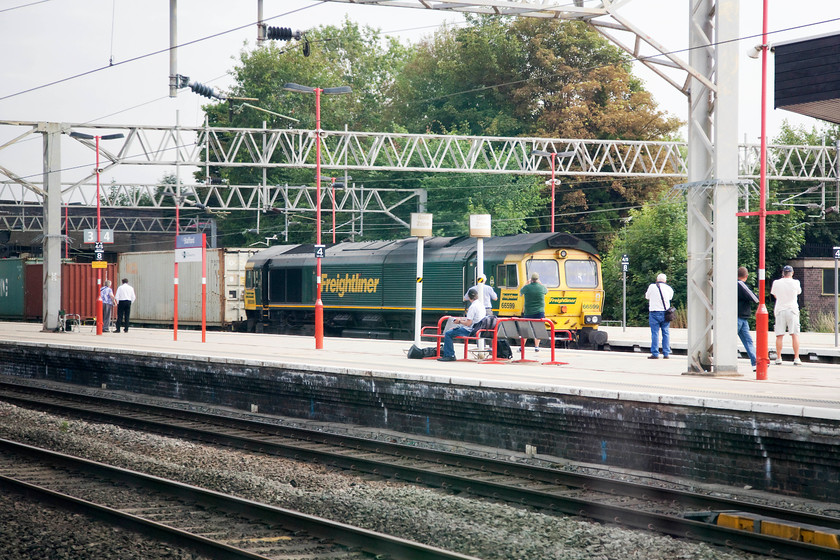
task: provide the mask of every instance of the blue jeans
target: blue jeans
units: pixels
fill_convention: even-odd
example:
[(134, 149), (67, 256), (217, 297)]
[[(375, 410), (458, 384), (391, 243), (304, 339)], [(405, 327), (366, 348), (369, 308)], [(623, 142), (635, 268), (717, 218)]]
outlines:
[(649, 311), (649, 323), (651, 330), (651, 354), (657, 358), (659, 355), (659, 340), (660, 328), (662, 333), (662, 345), (663, 355), (667, 357), (671, 354), (669, 326), (670, 323), (665, 321), (665, 311)]
[(445, 332), (444, 344), (442, 356), (447, 357), (455, 357), (454, 346), (454, 337), (470, 335), (471, 329), (463, 326), (459, 326)]
[(749, 331), (749, 323), (747, 319), (738, 318), (738, 335), (750, 359), (752, 367), (756, 367), (756, 356), (755, 347)]

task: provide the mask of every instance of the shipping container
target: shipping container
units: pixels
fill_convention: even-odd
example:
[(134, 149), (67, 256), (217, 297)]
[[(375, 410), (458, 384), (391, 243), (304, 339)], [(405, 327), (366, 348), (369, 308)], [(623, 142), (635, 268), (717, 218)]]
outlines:
[[(62, 263), (61, 268), (61, 298), (60, 309), (66, 313), (79, 315), (82, 321), (87, 321), (96, 317), (96, 309), (99, 293), (98, 277), (101, 273), (102, 286), (106, 280), (111, 280), (115, 288), (117, 264), (108, 263), (106, 268), (98, 269), (92, 267), (91, 263)], [(23, 314), (23, 318), (30, 320), (43, 320), (43, 295), (44, 289), (43, 266), (42, 262), (27, 262), (25, 266), (24, 279), (24, 298), (25, 302)]]
[(9, 319), (22, 319), (24, 314), (24, 286), (23, 282), (24, 272), (24, 263), (23, 259), (2, 259), (0, 262), (0, 318)]
[[(126, 278), (138, 297), (131, 307), (130, 322), (136, 325), (172, 325), (174, 318), (174, 276), (175, 250), (165, 251), (120, 253), (118, 261), (119, 280), (115, 284)], [(245, 263), (257, 251), (250, 249), (206, 249), (207, 268), (206, 281), (206, 326), (227, 329), (245, 321), (244, 296)], [(178, 269), (178, 326), (200, 326), (202, 309), (202, 285), (201, 262), (180, 262)]]

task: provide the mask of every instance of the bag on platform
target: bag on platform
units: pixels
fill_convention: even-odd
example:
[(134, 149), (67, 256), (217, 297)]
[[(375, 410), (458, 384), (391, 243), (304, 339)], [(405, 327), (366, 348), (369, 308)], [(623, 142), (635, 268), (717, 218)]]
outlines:
[(416, 345), (412, 345), (408, 352), (407, 357), (410, 359), (420, 359), (434, 357), (437, 355), (437, 350), (433, 347), (425, 348), (421, 348)]
[(513, 355), (511, 347), (507, 340), (501, 339), (497, 340), (496, 354), (498, 359), (512, 359)]

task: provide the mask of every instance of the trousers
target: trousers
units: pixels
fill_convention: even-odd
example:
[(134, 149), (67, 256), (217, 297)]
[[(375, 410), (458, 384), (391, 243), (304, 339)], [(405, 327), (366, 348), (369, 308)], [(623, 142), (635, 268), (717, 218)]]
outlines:
[(657, 358), (659, 355), (660, 332), (661, 330), (662, 348), (662, 354), (667, 357), (671, 354), (670, 341), (670, 335), (669, 328), (670, 322), (664, 320), (665, 311), (649, 311), (649, 323), (651, 330), (651, 354)]

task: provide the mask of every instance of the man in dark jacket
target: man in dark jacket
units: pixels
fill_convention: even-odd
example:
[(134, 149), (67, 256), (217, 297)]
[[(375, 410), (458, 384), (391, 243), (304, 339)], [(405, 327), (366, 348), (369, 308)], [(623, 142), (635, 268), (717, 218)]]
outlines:
[(758, 298), (745, 283), (748, 277), (748, 270), (744, 267), (739, 267), (738, 272), (738, 335), (750, 359), (754, 372), (756, 368), (756, 358), (755, 347), (749, 331), (749, 319), (752, 315), (752, 304), (759, 302)]

